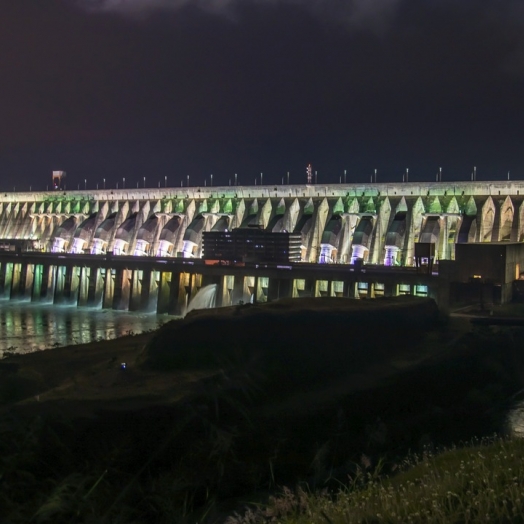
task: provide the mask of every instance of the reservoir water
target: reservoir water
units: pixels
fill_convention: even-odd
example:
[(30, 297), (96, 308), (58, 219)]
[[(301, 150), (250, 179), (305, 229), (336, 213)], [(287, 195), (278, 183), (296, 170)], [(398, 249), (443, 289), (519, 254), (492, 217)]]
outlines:
[(26, 353), (54, 347), (86, 343), (98, 340), (112, 339), (129, 334), (137, 334), (155, 329), (175, 317), (164, 315), (158, 315), (151, 313), (145, 313), (60, 306), (35, 304), (27, 301), (21, 302), (6, 300), (0, 302), (0, 358), (6, 353)]

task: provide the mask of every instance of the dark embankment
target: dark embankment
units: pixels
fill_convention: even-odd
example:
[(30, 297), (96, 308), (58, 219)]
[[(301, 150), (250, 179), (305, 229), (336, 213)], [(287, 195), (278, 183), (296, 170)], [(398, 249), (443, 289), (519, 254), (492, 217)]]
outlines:
[(404, 353), (416, 344), (424, 333), (436, 327), (439, 315), (435, 302), (430, 299), (413, 299), (408, 296), (373, 301), (323, 298), (286, 299), (263, 305), (244, 305), (212, 310), (194, 311), (182, 321), (174, 321), (163, 326), (147, 346), (144, 353), (143, 366), (156, 370), (228, 367), (236, 362), (256, 364), (260, 371), (267, 373), (275, 388), (287, 390), (298, 387), (310, 388), (312, 384), (336, 379), (383, 359)]
[[(395, 299), (353, 301), (342, 299), (297, 299), (256, 306), (244, 306), (194, 312), (185, 319), (166, 324), (139, 348), (120, 353), (116, 343), (104, 359), (100, 348), (90, 366), (88, 351), (79, 349), (69, 355), (64, 351), (10, 359), (0, 366), (0, 371), (18, 393), (11, 399), (4, 395), (0, 423), (0, 455), (3, 464), (0, 482), (0, 510), (14, 522), (221, 522), (225, 513), (273, 488), (306, 480), (311, 487), (322, 486), (330, 479), (344, 482), (364, 453), (371, 464), (380, 457), (394, 458), (428, 443), (445, 444), (492, 432), (499, 422), (497, 410), (510, 395), (522, 387), (524, 330), (520, 328), (470, 328), (469, 322), (453, 325), (440, 321), (434, 301), (401, 296)], [(26, 383), (37, 373), (40, 394)], [(16, 390), (17, 378), (26, 380), (23, 388)], [(118, 368), (123, 358), (129, 364), (124, 372)]]

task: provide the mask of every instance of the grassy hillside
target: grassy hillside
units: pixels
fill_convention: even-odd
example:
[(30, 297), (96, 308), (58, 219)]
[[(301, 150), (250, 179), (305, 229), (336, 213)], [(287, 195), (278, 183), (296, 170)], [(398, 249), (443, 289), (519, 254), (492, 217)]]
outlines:
[(271, 497), (268, 504), (235, 513), (225, 520), (226, 524), (263, 524), (269, 522), (284, 524), (357, 524), (382, 522), (403, 524), (410, 523), (454, 524), (487, 522), (506, 523), (519, 523), (523, 522), (522, 505), (524, 498), (524, 441), (496, 439), (492, 441), (474, 442), (461, 448), (435, 453), (427, 452), (419, 456), (411, 456), (398, 465), (399, 471), (394, 476), (381, 475), (379, 471), (366, 471), (365, 465), (351, 478), (349, 483), (335, 493), (325, 490), (319, 493), (311, 493), (306, 486), (295, 490), (285, 489), (277, 496)]
[(403, 297), (383, 300), (308, 299), (196, 312), (162, 327), (155, 333), (72, 348), (61, 348), (0, 361), (0, 507), (10, 522), (188, 522), (220, 522), (246, 501), (260, 499), (280, 486), (306, 482), (311, 490), (332, 489), (358, 474), (362, 456), (372, 472), (382, 459), (387, 473), (410, 450), (421, 450), (426, 445), (447, 444), (490, 433), (499, 426), (507, 397), (524, 386), (523, 329), (472, 328), (466, 320), (442, 321), (432, 300)]

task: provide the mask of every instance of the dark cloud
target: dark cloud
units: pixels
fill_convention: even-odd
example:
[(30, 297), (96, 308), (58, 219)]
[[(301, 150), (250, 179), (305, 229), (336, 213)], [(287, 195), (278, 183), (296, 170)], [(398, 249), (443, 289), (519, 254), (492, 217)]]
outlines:
[(522, 114), (524, 110), (524, 45), (521, 4), (515, 1), (475, 0), (429, 0), (353, 1), (245, 0), (241, 2), (172, 1), (84, 2), (65, 0), (54, 2), (16, 2), (0, 0), (4, 23), (0, 35), (0, 61), (4, 80), (0, 86), (0, 183), (9, 187), (23, 178), (12, 173), (48, 173), (51, 168), (63, 168), (70, 173), (68, 181), (98, 176), (116, 180), (148, 173), (175, 178), (175, 173), (191, 173), (192, 181), (213, 172), (216, 182), (227, 182), (232, 172), (245, 173), (245, 181), (262, 170), (266, 181), (279, 181), (283, 171), (302, 172), (305, 164), (312, 161), (321, 174), (335, 182), (345, 167), (363, 180), (376, 167), (384, 178), (395, 178), (408, 167), (413, 176), (432, 178), (436, 167), (442, 165), (447, 174), (469, 175), (472, 165), (478, 165), (479, 178), (500, 172), (524, 173)]

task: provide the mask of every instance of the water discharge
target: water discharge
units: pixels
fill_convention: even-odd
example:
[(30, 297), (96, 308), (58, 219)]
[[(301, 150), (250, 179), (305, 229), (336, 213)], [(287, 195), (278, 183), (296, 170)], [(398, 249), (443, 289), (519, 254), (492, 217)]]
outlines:
[(186, 314), (193, 310), (198, 309), (207, 309), (215, 307), (216, 301), (217, 284), (212, 284), (201, 288), (196, 294), (190, 302), (187, 308)]

